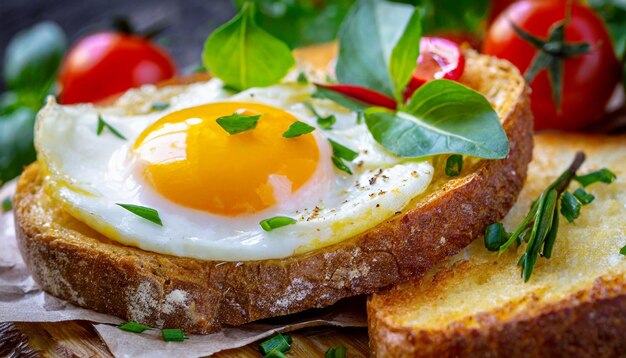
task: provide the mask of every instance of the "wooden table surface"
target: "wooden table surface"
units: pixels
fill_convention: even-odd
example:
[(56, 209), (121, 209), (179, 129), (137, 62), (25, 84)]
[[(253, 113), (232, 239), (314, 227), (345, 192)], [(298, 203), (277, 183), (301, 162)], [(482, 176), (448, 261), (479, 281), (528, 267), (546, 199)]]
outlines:
[[(5, 357), (112, 357), (112, 355), (91, 324), (85, 321), (71, 321), (54, 323), (0, 323), (0, 356)], [(342, 344), (347, 348), (347, 357), (365, 357), (369, 355), (367, 332), (365, 328), (351, 328), (318, 327), (304, 329), (289, 333), (293, 340), (292, 348), (288, 356), (293, 357), (323, 357), (327, 349)], [(257, 342), (241, 348), (220, 352), (214, 357), (233, 357), (237, 358), (252, 357), (261, 357)]]

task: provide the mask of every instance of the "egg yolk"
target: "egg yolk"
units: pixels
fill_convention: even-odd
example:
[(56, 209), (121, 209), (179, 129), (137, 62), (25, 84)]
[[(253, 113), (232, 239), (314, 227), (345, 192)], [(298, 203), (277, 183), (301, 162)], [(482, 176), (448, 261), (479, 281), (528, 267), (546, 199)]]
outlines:
[[(283, 110), (265, 105), (251, 103), (221, 102), (194, 107), (171, 113), (149, 126), (135, 142), (134, 152), (143, 164), (143, 176), (156, 191), (169, 200), (183, 206), (220, 215), (233, 216), (258, 212), (286, 200), (309, 180), (316, 170), (320, 155), (317, 143), (312, 133), (285, 139), (282, 134), (298, 119)], [(235, 114), (247, 115), (260, 115), (255, 129), (231, 135), (217, 123), (216, 119)]]

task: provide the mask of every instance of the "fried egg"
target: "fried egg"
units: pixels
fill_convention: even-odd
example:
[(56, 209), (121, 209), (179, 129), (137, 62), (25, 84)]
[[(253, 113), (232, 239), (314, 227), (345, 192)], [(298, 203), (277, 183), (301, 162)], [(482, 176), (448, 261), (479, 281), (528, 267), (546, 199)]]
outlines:
[[(71, 214), (107, 237), (120, 243), (163, 254), (211, 260), (237, 261), (282, 258), (334, 244), (364, 232), (392, 217), (429, 186), (434, 170), (429, 161), (400, 158), (388, 152), (373, 139), (365, 124), (358, 122), (358, 114), (327, 100), (313, 98), (314, 85), (287, 83), (265, 88), (255, 88), (234, 94), (226, 90), (218, 78), (207, 82), (188, 85), (171, 98), (167, 109), (154, 111), (130, 109), (119, 106), (102, 108), (89, 105), (62, 106), (50, 99), (38, 116), (35, 139), (39, 161), (44, 172), (44, 190)], [(231, 136), (215, 120), (234, 113), (260, 116), (256, 128)], [(358, 157), (351, 162), (345, 161), (353, 174), (340, 170), (332, 163), (333, 152), (329, 139), (358, 152)], [(148, 207), (158, 212), (162, 225), (158, 225), (121, 207), (120, 203)], [(276, 215), (296, 219), (293, 224), (266, 231), (258, 223)], [(283, 138), (283, 133), (297, 120), (316, 128), (312, 132), (292, 138)], [(336, 123), (328, 130), (318, 127), (316, 115), (304, 104), (307, 100), (321, 116), (336, 116)], [(147, 87), (140, 90), (144, 95), (165, 90)], [(97, 130), (101, 120), (108, 125)]]

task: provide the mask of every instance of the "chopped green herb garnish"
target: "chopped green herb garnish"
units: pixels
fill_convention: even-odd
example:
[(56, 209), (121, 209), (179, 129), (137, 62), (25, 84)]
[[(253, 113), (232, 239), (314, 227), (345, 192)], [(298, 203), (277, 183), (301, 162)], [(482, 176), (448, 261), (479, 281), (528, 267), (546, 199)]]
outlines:
[(337, 346), (337, 347), (328, 349), (325, 354), (325, 358), (345, 358), (346, 356), (346, 347), (342, 345)]
[(561, 214), (571, 223), (580, 216), (580, 212), (582, 204), (578, 200), (575, 196), (568, 192), (565, 192), (561, 198)]
[(152, 330), (153, 328), (152, 327), (137, 323), (133, 321), (129, 321), (118, 325), (118, 328), (125, 331), (136, 333), (141, 333), (147, 330)]
[(580, 176), (576, 176), (574, 179), (578, 182), (584, 187), (599, 182), (610, 184), (617, 178), (615, 174), (606, 168), (602, 168), (602, 169), (595, 171), (585, 175)]
[[(287, 335), (279, 334), (259, 344), (259, 348), (260, 352), (266, 357), (272, 357), (271, 353), (272, 354), (276, 354), (278, 353), (282, 354), (290, 350), (292, 341), (291, 337)], [(273, 355), (275, 358), (276, 356), (280, 357), (280, 355)]]
[(358, 157), (358, 152), (356, 152), (330, 139), (328, 139), (328, 140), (331, 145), (333, 152), (333, 156), (350, 161), (352, 161)]
[(165, 102), (156, 102), (152, 104), (151, 109), (157, 111), (161, 111), (166, 109), (169, 108), (170, 104)]
[(357, 124), (361, 124), (363, 121), (364, 116), (363, 112), (359, 111), (358, 113), (357, 111), (357, 117), (356, 122)]
[(451, 177), (455, 177), (459, 175), (460, 175), (462, 169), (463, 163), (463, 159), (462, 155), (454, 154), (456, 155), (452, 155), (447, 158), (445, 170), (446, 176)]
[(161, 331), (163, 340), (167, 342), (181, 342), (189, 338), (185, 334), (183, 330), (179, 329), (162, 329)]
[(162, 222), (157, 211), (154, 209), (137, 205), (116, 203), (118, 204), (115, 204), (127, 210), (136, 215), (154, 223), (158, 225), (163, 226)]
[(293, 224), (298, 221), (289, 217), (281, 216), (277, 216), (267, 219), (263, 220), (259, 223), (263, 230), (268, 231), (268, 232), (278, 228)]
[(345, 163), (341, 158), (334, 156), (332, 156), (331, 159), (336, 168), (348, 174), (352, 175), (353, 173), (352, 171)]
[(5, 212), (11, 211), (13, 207), (11, 198), (7, 197), (8, 198), (3, 199), (2, 204), (2, 211)]
[(485, 247), (490, 251), (498, 251), (501, 245), (508, 239), (508, 235), (503, 227), (502, 223), (495, 223), (488, 226), (485, 233), (484, 240)]
[(582, 188), (579, 188), (575, 190), (573, 194), (578, 200), (581, 204), (586, 205), (590, 204), (595, 198), (595, 196), (589, 193)]
[[(574, 195), (566, 191), (572, 180), (576, 180), (585, 185), (597, 182), (611, 183), (616, 176), (606, 169), (582, 176), (577, 176), (576, 173), (586, 159), (584, 153), (578, 152), (569, 167), (552, 183), (545, 189), (537, 200), (533, 201), (529, 212), (522, 222), (511, 235), (504, 234), (505, 238), (509, 237), (505, 242), (501, 242), (497, 250), (500, 254), (506, 250), (516, 241), (519, 245), (523, 241), (527, 242), (526, 250), (518, 262), (522, 270), (522, 276), (525, 282), (529, 280), (531, 276), (539, 255), (545, 258), (551, 258), (559, 226), (559, 201), (561, 207), (560, 212), (570, 223), (579, 217), (582, 203), (589, 203), (594, 199), (592, 195), (579, 188)], [(495, 251), (498, 236), (496, 231), (503, 230), (493, 224), (488, 227), (485, 236), (485, 246), (490, 250)]]
[(305, 73), (304, 72), (300, 72), (297, 78), (297, 83), (304, 84), (308, 84), (309, 82), (309, 81)]
[(291, 138), (296, 137), (313, 132), (315, 128), (305, 123), (300, 121), (295, 121), (297, 122), (292, 123), (288, 129), (288, 130), (283, 133), (283, 137), (286, 138)]
[(109, 124), (105, 122), (101, 115), (98, 115), (97, 135), (100, 136), (103, 131), (105, 127), (115, 136), (123, 140), (127, 139), (117, 130)]
[(336, 116), (332, 115), (325, 117), (322, 116), (318, 113), (310, 102), (306, 101), (302, 103), (316, 116), (317, 120), (317, 124), (318, 124), (320, 128), (327, 130), (332, 128), (336, 121)]
[(620, 249), (619, 253), (623, 255), (626, 255), (626, 246), (624, 246)]
[(260, 115), (247, 116), (236, 113), (228, 116), (221, 117), (216, 120), (219, 125), (227, 132), (232, 135), (244, 132), (250, 130), (255, 129), (257, 125)]

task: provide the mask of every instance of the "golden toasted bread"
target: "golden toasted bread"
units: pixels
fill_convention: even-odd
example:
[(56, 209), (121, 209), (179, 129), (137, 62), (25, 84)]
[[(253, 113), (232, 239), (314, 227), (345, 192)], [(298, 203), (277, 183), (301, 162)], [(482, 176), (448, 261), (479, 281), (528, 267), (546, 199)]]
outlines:
[(482, 240), (478, 240), (421, 279), (411, 281), (384, 292), (372, 296), (368, 303), (370, 344), (375, 356), (382, 357), (525, 357), (534, 356), (557, 357), (610, 357), (626, 355), (626, 341), (622, 338), (626, 327), (626, 257), (618, 253), (626, 241), (626, 136), (613, 137), (554, 134), (546, 134), (535, 137), (534, 158), (529, 167), (527, 182), (517, 202), (503, 223), (510, 230), (520, 223), (535, 198), (568, 166), (577, 150), (583, 150), (588, 157), (580, 173), (608, 166), (619, 178), (610, 185), (594, 184), (586, 189), (597, 198), (582, 209), (581, 216), (572, 224), (562, 219), (551, 260), (539, 258), (530, 281), (525, 284), (520, 275), (520, 268), (516, 264), (523, 249), (512, 249), (500, 256), (485, 249)]
[[(482, 233), (486, 225), (502, 218), (513, 204), (523, 184), (532, 149), (532, 121), (524, 80), (513, 66), (506, 62), (468, 52), (466, 71), (462, 82), (486, 95), (500, 115), (510, 142), (511, 151), (506, 159), (477, 161), (464, 167), (460, 177), (450, 180), (441, 175), (432, 183), (428, 192), (417, 197), (406, 209), (375, 228), (335, 245), (283, 259), (235, 262), (220, 262), (162, 255), (119, 244), (99, 234), (65, 212), (42, 190), (40, 169), (37, 164), (30, 166), (21, 177), (14, 202), (17, 232), (22, 253), (35, 279), (48, 292), (78, 305), (153, 326), (184, 328), (187, 332), (206, 333), (217, 330), (223, 325), (238, 325), (263, 318), (289, 314), (316, 307), (327, 306), (345, 297), (370, 293), (423, 273), (446, 257), (459, 251)], [(314, 59), (313, 68), (325, 67), (334, 54), (334, 46), (303, 52), (299, 56)], [(126, 95), (113, 105), (123, 107), (141, 104), (142, 96)], [(166, 87), (151, 93), (161, 100), (176, 93), (176, 87)]]

